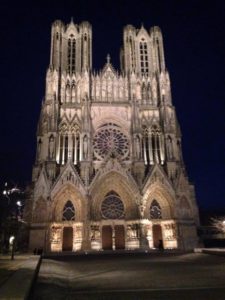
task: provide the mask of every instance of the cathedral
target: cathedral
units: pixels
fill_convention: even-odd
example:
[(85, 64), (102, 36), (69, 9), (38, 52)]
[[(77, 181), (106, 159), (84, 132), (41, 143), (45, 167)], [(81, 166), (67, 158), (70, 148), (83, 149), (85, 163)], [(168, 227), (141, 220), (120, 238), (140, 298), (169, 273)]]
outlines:
[(29, 249), (40, 248), (47, 252), (78, 251), (98, 251), (124, 249), (129, 250), (152, 250), (160, 248), (171, 249), (190, 250), (198, 245), (197, 230), (199, 219), (194, 187), (188, 180), (182, 155), (181, 133), (175, 109), (172, 103), (170, 78), (165, 63), (162, 33), (159, 27), (153, 27), (148, 30), (127, 25), (123, 30), (123, 44), (120, 51), (121, 71), (115, 70), (108, 55), (102, 69), (95, 73), (92, 68), (92, 26), (86, 21), (78, 25), (71, 21), (69, 25), (57, 20), (52, 24), (50, 62), (46, 75), (45, 95), (42, 103), (37, 132), (37, 152), (32, 174), (32, 183), (26, 209), (26, 218), (29, 225)]

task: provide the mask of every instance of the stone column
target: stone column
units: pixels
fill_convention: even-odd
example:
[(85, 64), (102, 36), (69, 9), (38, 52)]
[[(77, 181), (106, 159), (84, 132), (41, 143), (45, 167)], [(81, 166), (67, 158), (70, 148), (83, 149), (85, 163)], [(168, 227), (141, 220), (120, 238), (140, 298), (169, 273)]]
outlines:
[(112, 227), (112, 249), (115, 250), (116, 250), (115, 239), (115, 229), (113, 224)]
[(154, 163), (153, 155), (152, 148), (152, 136), (150, 132), (148, 135), (148, 143), (149, 151), (150, 165), (153, 165)]
[(60, 142), (60, 133), (58, 136), (58, 142), (56, 146), (57, 151), (56, 160), (58, 164), (60, 161), (60, 145), (61, 147)]
[(140, 228), (140, 249), (144, 250), (149, 249), (148, 244), (148, 242), (146, 234), (145, 225), (146, 227), (145, 222), (145, 220), (143, 219), (139, 221), (141, 222), (139, 224)]
[(143, 142), (144, 146), (143, 144), (144, 158), (144, 162), (146, 166), (147, 164), (147, 157), (146, 153), (147, 155), (146, 150), (146, 137), (143, 138)]
[(82, 246), (82, 250), (86, 251), (91, 249), (90, 232), (90, 196), (88, 195), (86, 195), (84, 211), (83, 226), (83, 237)]
[(62, 164), (64, 164), (65, 158), (65, 135), (63, 135), (62, 138), (63, 142), (62, 149)]

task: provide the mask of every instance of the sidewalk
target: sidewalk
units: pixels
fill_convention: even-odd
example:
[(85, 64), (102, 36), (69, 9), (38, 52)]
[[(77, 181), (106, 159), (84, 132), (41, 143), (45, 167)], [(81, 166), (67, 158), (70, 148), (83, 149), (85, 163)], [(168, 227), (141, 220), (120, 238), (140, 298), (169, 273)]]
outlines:
[(214, 255), (225, 256), (225, 248), (195, 248), (194, 251), (196, 253), (201, 253), (210, 254)]
[(11, 261), (11, 257), (7, 255), (0, 255), (0, 300), (4, 300), (13, 299), (11, 300), (27, 299), (34, 279), (38, 271), (40, 263), (40, 256), (26, 255), (15, 255), (15, 259)]

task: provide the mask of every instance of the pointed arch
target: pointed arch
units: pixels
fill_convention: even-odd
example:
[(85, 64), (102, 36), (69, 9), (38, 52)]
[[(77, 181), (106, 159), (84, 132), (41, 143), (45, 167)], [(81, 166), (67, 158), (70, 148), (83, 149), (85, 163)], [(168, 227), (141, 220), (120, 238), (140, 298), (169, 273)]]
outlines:
[(75, 211), (73, 203), (72, 204), (71, 200), (69, 200), (65, 203), (62, 213), (62, 221), (75, 221)]
[(152, 203), (155, 204), (154, 200), (157, 201), (158, 208), (162, 209), (161, 210), (161, 219), (169, 219), (174, 218), (176, 214), (175, 212), (175, 208), (174, 197), (166, 187), (166, 186), (161, 183), (157, 180), (155, 183), (147, 185), (149, 186), (145, 188), (145, 193), (143, 199), (143, 203), (145, 207), (145, 209), (144, 216), (148, 219), (150, 218), (150, 214), (151, 206)]
[(153, 200), (150, 205), (150, 209), (149, 213), (150, 215), (150, 219), (162, 219), (162, 214), (161, 207), (156, 199), (153, 199)]
[(102, 202), (108, 194), (112, 191), (117, 194), (123, 203), (124, 209), (125, 219), (135, 219), (139, 218), (139, 214), (137, 200), (139, 196), (139, 191), (120, 173), (115, 171), (112, 171), (107, 173), (98, 179), (91, 188), (90, 193), (92, 196), (91, 211), (92, 215), (92, 219), (98, 220), (102, 220), (101, 210), (101, 206)]
[(74, 209), (74, 216), (76, 220), (78, 222), (83, 220), (85, 211), (86, 202), (84, 197), (80, 192), (77, 187), (70, 183), (68, 183), (62, 186), (62, 187), (55, 195), (52, 202), (52, 221), (57, 222), (61, 222), (63, 214), (64, 208), (68, 207), (66, 205), (70, 208), (71, 212), (73, 211), (72, 206)]

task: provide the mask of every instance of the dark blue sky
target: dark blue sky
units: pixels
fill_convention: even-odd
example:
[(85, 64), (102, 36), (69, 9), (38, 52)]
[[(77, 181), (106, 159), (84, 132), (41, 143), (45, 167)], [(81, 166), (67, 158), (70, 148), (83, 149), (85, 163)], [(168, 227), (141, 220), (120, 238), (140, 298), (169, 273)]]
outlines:
[(160, 26), (163, 32), (166, 64), (171, 76), (173, 102), (175, 106), (183, 135), (183, 149), (185, 161), (190, 180), (195, 184), (198, 204), (202, 208), (218, 208), (225, 209), (225, 72), (225, 1), (221, 0), (208, 1), (158, 1), (122, 1), (74, 1), (38, 1), (34, 3), (30, 1), (0, 1), (1, 43), (0, 51), (1, 63), (0, 80), (1, 84), (0, 151), (0, 184), (9, 180), (19, 184), (30, 181), (32, 166), (34, 161), (36, 141), (36, 128), (45, 86), (45, 73), (49, 63), (51, 23), (56, 19), (60, 19), (68, 23), (73, 16), (75, 24), (85, 20), (89, 21), (93, 28), (93, 67), (97, 70), (103, 67), (107, 53), (111, 53), (111, 59), (115, 68), (119, 69), (119, 50), (122, 43), (123, 26), (130, 24), (140, 28), (142, 22), (147, 29), (154, 25)]

